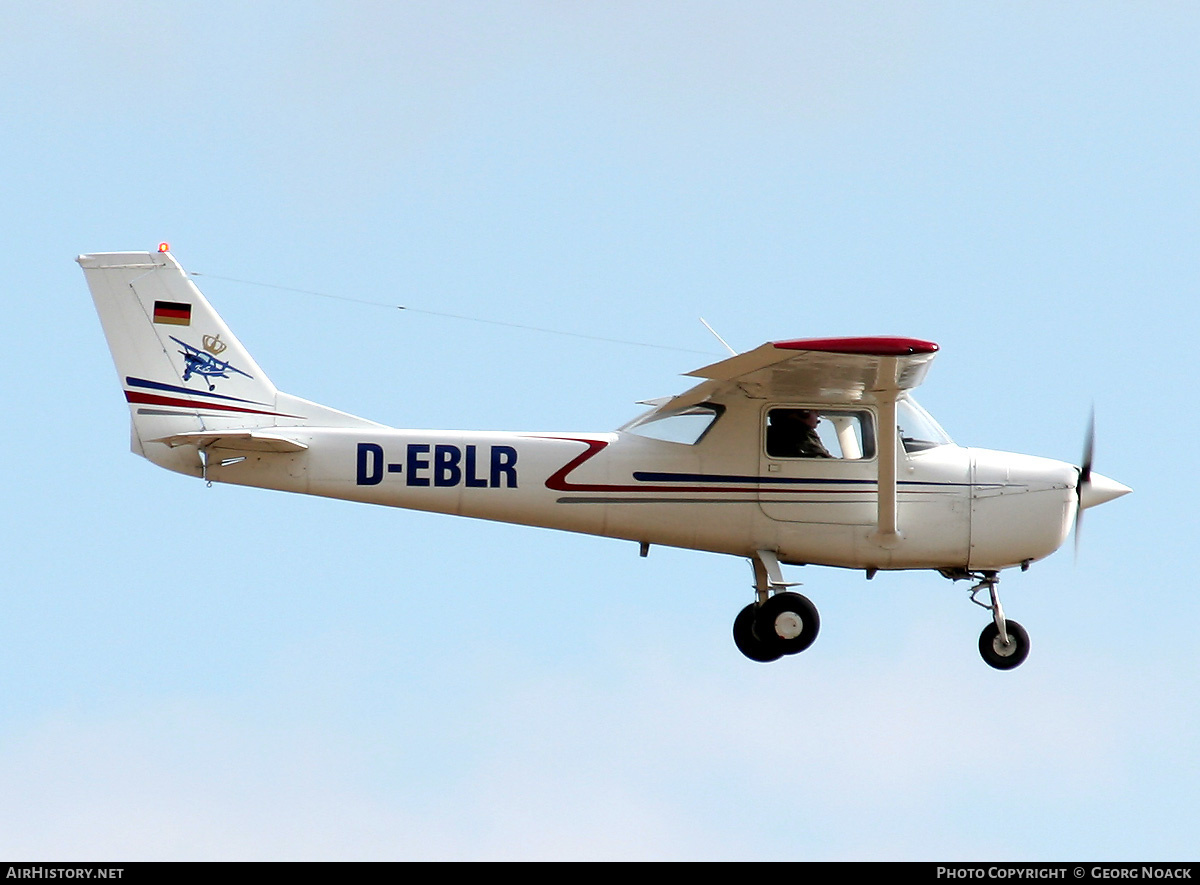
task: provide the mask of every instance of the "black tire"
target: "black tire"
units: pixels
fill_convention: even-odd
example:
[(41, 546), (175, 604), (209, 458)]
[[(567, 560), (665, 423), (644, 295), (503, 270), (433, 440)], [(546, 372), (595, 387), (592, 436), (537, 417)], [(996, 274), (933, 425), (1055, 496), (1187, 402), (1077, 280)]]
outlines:
[(753, 629), (763, 646), (785, 655), (796, 654), (809, 648), (817, 637), (820, 625), (818, 612), (810, 600), (798, 593), (782, 592), (771, 597), (759, 607), (754, 619)]
[(736, 617), (733, 626), (733, 636), (735, 644), (744, 655), (751, 660), (764, 663), (774, 661), (782, 657), (782, 652), (768, 647), (760, 641), (753, 628), (758, 605), (752, 604), (744, 608)]
[(1027, 632), (1019, 623), (1006, 619), (1006, 630), (1010, 641), (1007, 649), (999, 643), (1000, 636), (998, 628), (994, 622), (987, 625), (981, 633), (979, 641), (979, 651), (985, 662), (992, 667), (1001, 670), (1010, 670), (1024, 662), (1030, 652), (1030, 640)]

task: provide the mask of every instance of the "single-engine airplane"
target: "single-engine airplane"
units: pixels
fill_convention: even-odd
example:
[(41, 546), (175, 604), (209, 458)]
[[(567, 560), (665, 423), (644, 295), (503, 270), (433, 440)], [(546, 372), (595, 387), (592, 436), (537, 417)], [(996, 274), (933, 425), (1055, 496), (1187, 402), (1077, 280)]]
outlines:
[(1030, 638), (1017, 622), (1006, 619), (998, 594), (999, 572), (1047, 557), (1061, 545), (1084, 510), (1130, 492), (1128, 487), (1091, 471), (1091, 431), (1080, 466), (1042, 458), (955, 445), (909, 393), (923, 381), (938, 348), (933, 342), (903, 337), (822, 338), (771, 342), (688, 373), (703, 380), (680, 395), (646, 403), (652, 408), (613, 433), (526, 433), (395, 429), (278, 391), (163, 244), (158, 251), (79, 255), (131, 411), (133, 451), (166, 469), (215, 481), (573, 531), (635, 541), (644, 556), (653, 544), (744, 556), (752, 565), (754, 598), (733, 621), (734, 644), (751, 660), (766, 662), (807, 649), (818, 635), (819, 617), (814, 605), (784, 580), (781, 565), (815, 564), (865, 570), (930, 569), (954, 580), (972, 580), (971, 600), (992, 614), (978, 641), (982, 658), (994, 668), (1009, 670), (1026, 660)]

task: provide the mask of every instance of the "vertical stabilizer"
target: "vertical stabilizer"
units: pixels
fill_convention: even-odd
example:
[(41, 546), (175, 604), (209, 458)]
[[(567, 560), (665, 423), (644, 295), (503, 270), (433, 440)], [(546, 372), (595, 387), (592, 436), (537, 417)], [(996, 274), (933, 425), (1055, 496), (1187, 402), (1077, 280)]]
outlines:
[(178, 469), (164, 450), (167, 439), (195, 432), (310, 425), (337, 426), (372, 425), (367, 421), (279, 392), (169, 252), (83, 254), (76, 259), (85, 273), (131, 413), (134, 451), (164, 465)]

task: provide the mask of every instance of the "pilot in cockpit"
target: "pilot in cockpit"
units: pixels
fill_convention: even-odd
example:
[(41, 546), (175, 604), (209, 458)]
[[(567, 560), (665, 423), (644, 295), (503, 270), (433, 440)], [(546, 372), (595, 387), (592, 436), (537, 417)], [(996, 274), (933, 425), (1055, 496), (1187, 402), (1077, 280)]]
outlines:
[(775, 409), (768, 414), (767, 451), (771, 457), (792, 457), (829, 458), (833, 457), (823, 444), (816, 429), (821, 417), (816, 410), (802, 409)]

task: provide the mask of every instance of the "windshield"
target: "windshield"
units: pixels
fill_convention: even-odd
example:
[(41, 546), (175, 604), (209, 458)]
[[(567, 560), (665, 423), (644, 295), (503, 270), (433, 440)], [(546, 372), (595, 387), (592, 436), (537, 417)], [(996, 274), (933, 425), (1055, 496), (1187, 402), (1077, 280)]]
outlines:
[(915, 400), (906, 397), (897, 401), (897, 422), (901, 438), (905, 451), (910, 453), (922, 451), (939, 446), (952, 444), (952, 440), (931, 416)]

